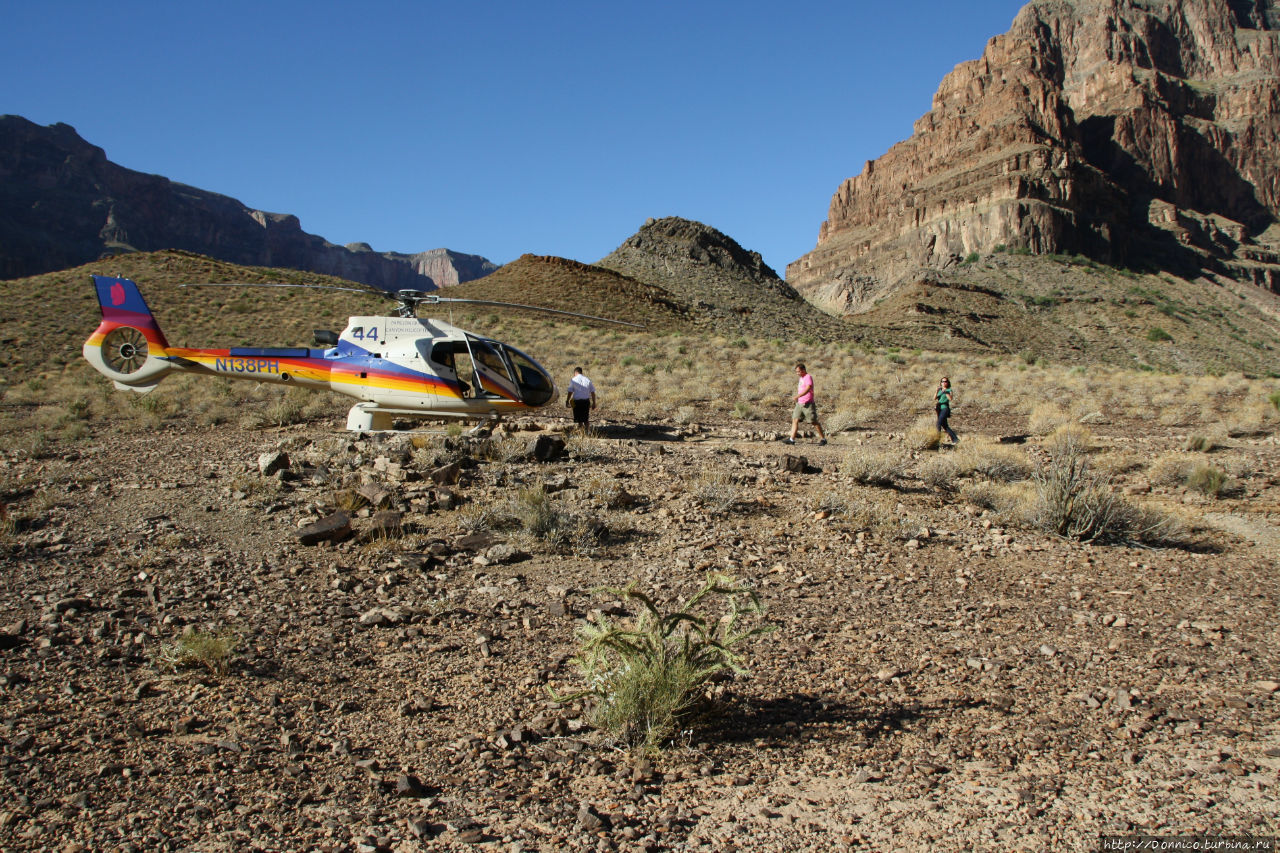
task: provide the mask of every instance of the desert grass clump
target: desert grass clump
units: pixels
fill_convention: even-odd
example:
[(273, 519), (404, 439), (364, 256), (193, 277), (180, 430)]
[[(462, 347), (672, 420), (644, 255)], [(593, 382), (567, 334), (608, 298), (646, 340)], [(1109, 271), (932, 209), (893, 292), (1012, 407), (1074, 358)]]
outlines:
[(964, 471), (954, 453), (929, 457), (917, 468), (917, 474), (924, 483), (932, 488), (943, 489), (955, 489), (958, 482), (964, 475)]
[[(824, 424), (827, 434), (834, 435), (852, 428), (862, 422), (858, 411), (848, 408), (837, 408), (834, 413), (824, 418)], [(863, 419), (866, 413), (863, 412)]]
[(215, 675), (224, 675), (229, 671), (239, 639), (234, 633), (191, 630), (184, 633), (175, 641), (161, 645), (154, 657), (154, 662), (158, 669), (173, 671), (191, 668), (202, 668)]
[(688, 425), (694, 423), (698, 415), (698, 409), (692, 406), (679, 406), (673, 417), (674, 422), (681, 425)]
[(508, 516), (514, 519), (525, 536), (553, 550), (592, 555), (608, 531), (607, 524), (593, 519), (566, 511), (541, 488), (537, 486), (521, 489), (508, 505)]
[(565, 435), (565, 448), (568, 455), (577, 460), (608, 460), (612, 456), (615, 445), (603, 437), (597, 429), (590, 427), (584, 430), (573, 430)]
[(1206, 463), (1201, 463), (1193, 466), (1187, 474), (1185, 483), (1188, 488), (1215, 499), (1221, 497), (1227, 487), (1228, 481), (1228, 474), (1220, 468)]
[(1025, 453), (1008, 448), (994, 445), (984, 446), (968, 443), (961, 451), (960, 460), (974, 473), (991, 481), (1002, 482), (1015, 482), (1027, 479), (1031, 476), (1032, 466)]
[(541, 487), (528, 487), (520, 490), (510, 504), (511, 514), (525, 531), (535, 538), (545, 540), (554, 538), (558, 530), (562, 528), (566, 520), (565, 513), (558, 508), (552, 498)]
[(1216, 445), (1213, 439), (1204, 435), (1195, 434), (1188, 436), (1184, 446), (1185, 451), (1206, 453), (1215, 449)]
[(1147, 477), (1152, 485), (1168, 487), (1173, 487), (1185, 484), (1186, 479), (1196, 463), (1194, 458), (1181, 453), (1171, 453), (1158, 458), (1151, 463), (1147, 470)]
[(1030, 520), (1025, 515), (1025, 508), (1034, 505), (1034, 491), (1027, 483), (1019, 483), (1009, 484), (978, 480), (965, 483), (960, 490), (960, 497), (972, 505), (992, 512), (1002, 523), (1030, 524)]
[(974, 477), (1000, 482), (1013, 482), (1027, 479), (1031, 474), (1031, 464), (1025, 454), (1003, 447), (969, 442), (962, 445), (956, 452), (927, 458), (919, 467), (918, 474), (926, 484), (936, 488), (957, 488), (959, 480)]
[(746, 639), (772, 631), (774, 626), (758, 624), (740, 628), (743, 618), (759, 618), (764, 610), (754, 590), (728, 575), (710, 574), (700, 589), (688, 598), (665, 606), (632, 584), (624, 589), (606, 589), (607, 593), (640, 610), (630, 623), (616, 624), (600, 611), (578, 630), (579, 651), (574, 660), (587, 684), (585, 689), (568, 697), (555, 697), (562, 702), (588, 697), (596, 701), (590, 715), (595, 725), (629, 746), (644, 751), (658, 751), (686, 726), (711, 718), (715, 708), (708, 688), (714, 679), (727, 672), (745, 673), (739, 648)]
[(692, 484), (691, 493), (695, 501), (712, 516), (726, 515), (736, 506), (741, 496), (741, 487), (726, 471), (708, 470), (699, 475)]
[(872, 451), (858, 448), (845, 455), (839, 470), (859, 484), (886, 487), (891, 487), (906, 474), (907, 466), (905, 462), (898, 454)]
[(1055, 403), (1041, 403), (1034, 406), (1028, 418), (1028, 431), (1035, 435), (1048, 435), (1071, 422), (1071, 414)]
[(503, 518), (502, 513), (492, 505), (480, 502), (472, 502), (464, 505), (455, 512), (454, 518), (464, 532), (471, 534), (493, 530), (501, 525)]
[(1278, 415), (1280, 413), (1280, 390), (1276, 390), (1267, 395), (1267, 400)]
[(846, 496), (836, 492), (826, 492), (811, 501), (810, 508), (816, 517), (837, 519), (848, 515), (850, 511), (850, 503)]
[(1033, 473), (1034, 495), (1027, 517), (1033, 526), (1054, 534), (1079, 541), (1102, 542), (1142, 541), (1155, 544), (1166, 541), (1172, 536), (1172, 524), (1168, 516), (1135, 507), (1114, 490), (1107, 474), (1094, 471), (1089, 462), (1086, 437), (1074, 431), (1057, 434), (1050, 446), (1050, 459)]
[(917, 420), (905, 435), (905, 440), (908, 447), (915, 450), (935, 450), (940, 447), (942, 439), (942, 432), (937, 428), (935, 419), (931, 416), (923, 416)]

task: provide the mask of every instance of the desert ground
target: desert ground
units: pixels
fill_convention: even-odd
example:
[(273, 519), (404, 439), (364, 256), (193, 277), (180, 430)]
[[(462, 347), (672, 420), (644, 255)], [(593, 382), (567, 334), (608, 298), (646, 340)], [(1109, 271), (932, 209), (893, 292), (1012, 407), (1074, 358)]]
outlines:
[[(119, 393), (77, 365), (5, 388), (0, 656), (0, 846), (9, 850), (1090, 850), (1104, 834), (1277, 834), (1276, 786), (1280, 763), (1280, 639), (1277, 635), (1280, 469), (1274, 382), (1237, 375), (1197, 377), (899, 351), (574, 331), (541, 347), (561, 381), (581, 361), (601, 389), (592, 432), (574, 435), (555, 406), (478, 438), (442, 422), (405, 435), (345, 433), (340, 399), (214, 379), (176, 378), (147, 396)], [(636, 749), (596, 725), (595, 699), (556, 700), (584, 689), (578, 630), (593, 613), (626, 625), (637, 609), (613, 590), (633, 584), (667, 606), (690, 594), (714, 571), (754, 587), (771, 630), (737, 646), (746, 671), (707, 684), (707, 703), (655, 749)], [(1094, 487), (1121, 509), (1118, 525), (1091, 541), (1046, 529), (1042, 494), (1055, 462), (1070, 450), (1086, 463)], [(815, 375), (830, 442), (783, 445), (796, 353)], [(936, 445), (927, 402), (942, 371), (956, 381), (958, 446)], [(351, 533), (309, 545), (308, 528), (343, 510)]]

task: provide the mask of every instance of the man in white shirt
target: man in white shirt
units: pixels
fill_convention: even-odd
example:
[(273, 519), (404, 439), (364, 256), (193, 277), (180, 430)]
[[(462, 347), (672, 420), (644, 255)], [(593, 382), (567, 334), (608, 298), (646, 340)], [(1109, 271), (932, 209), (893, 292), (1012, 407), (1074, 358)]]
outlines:
[(596, 407), (596, 397), (594, 385), (589, 378), (584, 375), (581, 367), (575, 367), (573, 376), (569, 384), (569, 389), (575, 425), (583, 429), (588, 428), (589, 412)]

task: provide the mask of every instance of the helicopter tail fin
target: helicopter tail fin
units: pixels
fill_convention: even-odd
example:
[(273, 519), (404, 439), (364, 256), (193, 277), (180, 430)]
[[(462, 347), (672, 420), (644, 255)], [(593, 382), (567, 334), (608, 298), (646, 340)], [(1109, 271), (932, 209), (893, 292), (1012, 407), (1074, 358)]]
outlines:
[(93, 279), (102, 315), (101, 323), (83, 346), (83, 355), (95, 369), (112, 380), (119, 389), (147, 393), (175, 366), (167, 357), (168, 343), (135, 283), (128, 279), (94, 275)]

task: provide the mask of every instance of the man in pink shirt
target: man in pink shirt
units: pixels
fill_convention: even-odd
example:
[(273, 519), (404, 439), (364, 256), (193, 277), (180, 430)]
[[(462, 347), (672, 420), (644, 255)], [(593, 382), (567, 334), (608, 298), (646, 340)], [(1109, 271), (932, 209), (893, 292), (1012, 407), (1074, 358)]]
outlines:
[(813, 377), (807, 373), (804, 363), (797, 363), (794, 367), (799, 379), (795, 401), (790, 437), (784, 443), (794, 444), (799, 425), (802, 419), (813, 424), (819, 437), (819, 445), (826, 445), (826, 441), (824, 433), (818, 418), (815, 400)]

